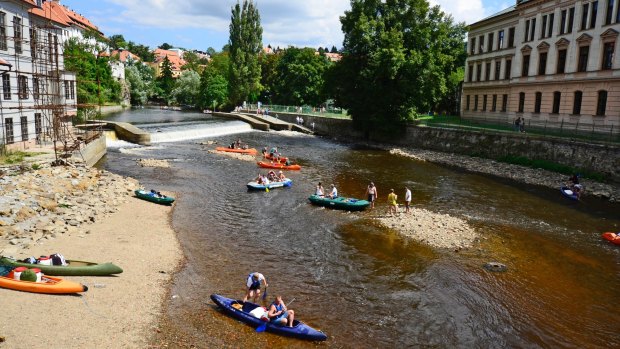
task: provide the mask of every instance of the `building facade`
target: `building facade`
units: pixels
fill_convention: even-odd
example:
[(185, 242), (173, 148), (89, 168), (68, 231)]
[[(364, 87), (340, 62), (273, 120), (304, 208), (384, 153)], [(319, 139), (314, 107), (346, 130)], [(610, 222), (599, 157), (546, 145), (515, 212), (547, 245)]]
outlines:
[(515, 5), (490, 17), (470, 25), (467, 46), (468, 53), (461, 103), (462, 117), (469, 119), (490, 119), (502, 122), (511, 122), (520, 116), (527, 121), (547, 124), (551, 127), (568, 124), (597, 126), (617, 132), (620, 128), (620, 57), (617, 53), (620, 49), (620, 0), (518, 0)]

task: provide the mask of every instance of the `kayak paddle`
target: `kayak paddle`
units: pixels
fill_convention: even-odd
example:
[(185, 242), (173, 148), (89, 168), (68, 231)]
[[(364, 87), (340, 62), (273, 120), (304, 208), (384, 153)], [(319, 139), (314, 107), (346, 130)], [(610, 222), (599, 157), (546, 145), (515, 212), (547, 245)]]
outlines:
[(266, 300), (267, 295), (267, 291), (268, 287), (265, 287), (265, 291), (262, 296), (262, 299), (263, 301)]

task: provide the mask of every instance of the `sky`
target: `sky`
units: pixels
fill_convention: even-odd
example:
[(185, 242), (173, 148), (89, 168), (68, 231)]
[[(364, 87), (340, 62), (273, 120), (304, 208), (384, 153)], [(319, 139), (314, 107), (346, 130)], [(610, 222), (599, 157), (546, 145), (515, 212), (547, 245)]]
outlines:
[[(154, 48), (165, 42), (175, 47), (202, 50), (212, 47), (218, 51), (228, 42), (231, 9), (238, 1), (236, 0), (62, 0), (61, 4), (86, 17), (98, 27), (106, 36), (121, 34), (127, 40)], [(341, 47), (343, 39), (339, 17), (350, 8), (350, 0), (255, 0), (260, 13), (263, 30), (263, 44), (275, 47), (287, 47), (291, 45), (299, 47)], [(431, 5), (440, 5), (445, 13), (451, 14), (456, 21), (470, 24), (502, 10), (514, 4), (515, 0), (430, 0)]]

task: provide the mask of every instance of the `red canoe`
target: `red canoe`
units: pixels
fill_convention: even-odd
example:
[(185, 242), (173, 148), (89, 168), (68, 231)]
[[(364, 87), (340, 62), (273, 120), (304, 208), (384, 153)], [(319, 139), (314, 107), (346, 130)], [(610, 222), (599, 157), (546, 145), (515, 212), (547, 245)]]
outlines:
[(617, 245), (620, 245), (620, 233), (607, 232), (602, 234), (603, 239), (607, 240)]
[(227, 152), (240, 153), (254, 155), (257, 153), (257, 150), (253, 148), (245, 149), (235, 149), (224, 147), (216, 147), (215, 150), (218, 151)]
[(264, 168), (278, 169), (285, 170), (300, 170), (302, 166), (298, 165), (287, 165), (279, 163), (258, 162), (257, 164), (261, 167)]

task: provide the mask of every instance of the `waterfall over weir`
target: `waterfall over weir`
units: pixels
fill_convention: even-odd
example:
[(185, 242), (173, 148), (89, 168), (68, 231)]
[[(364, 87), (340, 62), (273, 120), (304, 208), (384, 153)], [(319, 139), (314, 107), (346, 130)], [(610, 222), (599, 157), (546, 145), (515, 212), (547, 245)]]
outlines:
[(253, 130), (249, 124), (239, 121), (225, 121), (227, 122), (210, 123), (206, 124), (202, 123), (190, 123), (183, 125), (168, 126), (165, 124), (141, 126), (144, 130), (150, 133), (151, 143), (161, 143), (195, 139), (222, 136), (249, 132)]

